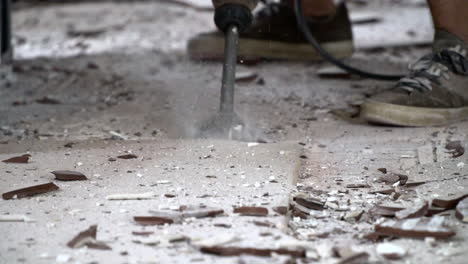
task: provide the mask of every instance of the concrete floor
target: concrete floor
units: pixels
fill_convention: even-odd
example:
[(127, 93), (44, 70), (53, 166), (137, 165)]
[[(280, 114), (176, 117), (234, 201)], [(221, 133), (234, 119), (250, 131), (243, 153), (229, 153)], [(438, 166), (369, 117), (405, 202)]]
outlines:
[[(252, 146), (245, 142), (193, 138), (200, 123), (217, 110), (222, 66), (217, 63), (199, 63), (186, 60), (185, 48), (186, 41), (196, 33), (214, 29), (210, 13), (168, 3), (146, 1), (139, 2), (67, 4), (22, 8), (14, 12), (16, 84), (0, 88), (0, 161), (18, 154), (31, 153), (33, 162), (26, 164), (0, 164), (2, 193), (30, 185), (53, 181), (61, 188), (58, 192), (17, 200), (5, 200), (0, 203), (0, 214), (26, 214), (37, 221), (29, 223), (0, 223), (0, 230), (5, 237), (0, 244), (0, 263), (55, 263), (59, 255), (69, 256), (72, 263), (284, 263), (288, 257), (216, 257), (198, 252), (198, 241), (211, 237), (218, 244), (241, 246), (306, 248), (313, 262), (334, 263), (340, 260), (331, 254), (331, 247), (346, 244), (369, 253), (371, 263), (383, 263), (387, 261), (375, 252), (376, 244), (364, 240), (359, 236), (372, 230), (375, 220), (369, 217), (357, 223), (342, 221), (343, 211), (326, 210), (328, 216), (303, 220), (279, 216), (271, 210), (275, 205), (287, 205), (290, 194), (304, 188), (321, 193), (324, 199), (337, 196), (340, 201), (350, 200), (350, 208), (367, 210), (377, 203), (393, 202), (409, 207), (418, 199), (429, 199), (467, 193), (468, 182), (467, 155), (452, 159), (444, 147), (448, 141), (459, 140), (468, 148), (468, 122), (433, 128), (403, 128), (372, 126), (353, 116), (357, 105), (370, 95), (390, 87), (390, 83), (356, 79), (320, 79), (316, 73), (326, 63), (296, 62), (278, 62), (239, 67), (239, 71), (255, 71), (266, 83), (243, 83), (236, 87), (236, 107), (252, 134), (246, 141), (262, 140), (269, 143)], [(372, 1), (367, 6), (349, 5), (353, 14), (376, 14), (382, 19), (381, 23), (354, 26), (356, 49), (352, 62), (364, 67), (396, 72), (404, 71), (408, 63), (427, 52), (432, 32), (427, 8), (416, 1), (402, 1), (398, 5), (384, 1)], [(433, 248), (422, 240), (398, 239), (392, 241), (408, 250), (407, 256), (395, 263), (462, 263), (467, 256), (467, 227), (449, 214), (447, 221), (458, 233), (453, 239), (438, 241)], [(181, 205), (197, 206), (201, 204), (224, 209), (225, 215), (216, 218), (191, 220), (184, 224), (143, 228), (132, 221), (134, 215), (150, 215), (152, 210), (170, 210)], [(369, 190), (346, 191), (345, 184), (366, 182), (373, 190), (386, 187), (373, 181), (379, 175), (378, 168), (408, 175), (410, 181), (430, 181), (394, 202), (388, 196), (368, 194)], [(67, 248), (65, 243), (92, 224), (98, 224), (98, 238), (112, 247), (112, 251)], [(88, 175), (88, 182), (55, 182), (50, 171), (64, 169), (76, 170)], [(232, 207), (241, 205), (257, 205), (269, 208), (269, 217), (243, 217), (232, 213)], [(141, 193), (153, 191), (158, 195), (154, 199), (135, 201), (107, 201), (105, 196), (117, 193)], [(163, 242), (155, 246), (136, 243), (131, 231), (156, 231), (150, 239)], [(69, 37), (66, 33), (71, 26), (84, 30), (102, 32), (90, 37)], [(184, 234), (190, 240), (179, 243), (164, 243), (165, 236)], [(135, 153), (139, 159), (107, 161), (125, 151)], [(59, 104), (39, 104), (44, 97), (58, 100)], [(270, 221), (272, 227), (257, 226), (252, 221)], [(318, 238), (312, 234), (331, 230), (328, 237)], [(215, 223), (230, 224), (230, 228), (218, 227)], [(63, 146), (70, 142), (76, 143), (71, 149)], [(166, 193), (177, 194), (175, 198), (164, 197)]]

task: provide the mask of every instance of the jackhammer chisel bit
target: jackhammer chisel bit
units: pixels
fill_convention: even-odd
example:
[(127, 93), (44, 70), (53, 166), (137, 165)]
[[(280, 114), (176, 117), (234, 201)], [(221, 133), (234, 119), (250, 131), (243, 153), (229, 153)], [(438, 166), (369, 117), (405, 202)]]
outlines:
[(258, 0), (213, 0), (213, 4), (215, 8), (214, 22), (220, 31), (224, 32), (225, 36), (225, 45), (221, 92), (220, 106), (219, 113), (206, 124), (202, 129), (202, 134), (208, 134), (208, 136), (218, 136), (231, 138), (231, 131), (234, 126), (243, 125), (234, 110), (234, 99), (235, 71), (237, 60), (237, 55), (239, 40), (239, 34), (245, 30), (251, 25), (253, 18), (252, 11), (257, 4)]

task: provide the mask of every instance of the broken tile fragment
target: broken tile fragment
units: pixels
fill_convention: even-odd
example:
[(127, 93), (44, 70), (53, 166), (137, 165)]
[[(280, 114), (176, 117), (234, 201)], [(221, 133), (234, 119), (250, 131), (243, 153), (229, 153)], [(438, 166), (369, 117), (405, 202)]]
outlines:
[(64, 144), (64, 147), (67, 148), (73, 148), (73, 146), (77, 143), (71, 142)]
[(305, 250), (301, 249), (296, 250), (284, 249), (279, 248), (279, 249), (258, 248), (244, 247), (228, 247), (214, 246), (212, 247), (200, 247), (200, 251), (204, 253), (217, 255), (220, 256), (230, 256), (251, 255), (258, 256), (269, 257), (273, 254), (283, 255), (287, 255), (298, 258), (302, 258), (305, 257)]
[(83, 174), (79, 172), (67, 170), (61, 170), (57, 171), (52, 171), (51, 173), (55, 175), (55, 179), (61, 181), (76, 181), (87, 180), (87, 177)]
[(134, 231), (133, 230), (132, 235), (139, 236), (148, 236), (154, 234), (154, 232), (152, 231)]
[(227, 228), (231, 228), (232, 226), (232, 225), (224, 223), (216, 223), (214, 224), (213, 225), (213, 226), (218, 227)]
[(35, 220), (31, 218), (26, 215), (0, 215), (0, 222), (34, 222)]
[(212, 247), (219, 246), (238, 241), (240, 241), (240, 239), (237, 235), (228, 233), (215, 233), (217, 234), (212, 234), (205, 238), (192, 238), (191, 240), (193, 245), (197, 247)]
[(66, 33), (68, 37), (80, 37), (89, 38), (96, 37), (106, 32), (106, 28), (94, 27), (96, 26), (90, 27), (86, 27), (79, 29), (75, 28), (75, 24), (67, 28), (67, 32)]
[(170, 218), (157, 216), (135, 216), (134, 219), (135, 222), (142, 225), (159, 225), (170, 224), (174, 223), (174, 220)]
[(383, 240), (386, 236), (378, 233), (376, 232), (373, 232), (365, 234), (361, 237), (372, 242), (379, 242)]
[(188, 207), (184, 206), (176, 212), (159, 211), (151, 210), (150, 211), (154, 216), (164, 218), (171, 219), (175, 223), (181, 223), (184, 219), (191, 218), (196, 218), (215, 217), (223, 214), (224, 210), (219, 208), (203, 207)]
[(419, 217), (425, 216), (429, 207), (429, 203), (426, 201), (423, 202), (408, 208), (396, 212), (395, 215), (397, 219), (420, 218)]
[(430, 206), (427, 211), (425, 215), (425, 216), (430, 217), (443, 212), (447, 211), (447, 209), (443, 208), (436, 207), (432, 206)]
[(243, 206), (245, 207), (238, 207), (233, 210), (233, 212), (244, 216), (264, 216), (268, 215), (268, 209), (263, 207)]
[(405, 208), (399, 207), (395, 207), (379, 205), (376, 205), (370, 209), (369, 212), (372, 215), (376, 216), (393, 217), (395, 216), (396, 212), (403, 210)]
[(39, 99), (36, 99), (36, 102), (40, 104), (61, 104), (61, 101), (57, 100), (58, 99), (51, 98), (47, 96), (45, 96)]
[(2, 161), (2, 162), (7, 163), (28, 163), (29, 159), (32, 156), (29, 154), (24, 154), (24, 155), (13, 157)]
[(444, 218), (439, 216), (435, 216), (431, 218), (415, 218), (400, 220), (388, 220), (380, 224), (375, 225), (375, 231), (381, 234), (392, 236), (400, 237), (421, 238), (429, 237), (442, 238), (448, 238), (456, 234), (454, 231), (444, 225)]
[(381, 15), (378, 13), (369, 12), (365, 12), (361, 11), (362, 12), (354, 12), (354, 14), (350, 15), (350, 18), (353, 25), (373, 24), (376, 23), (380, 22), (382, 19)]
[(332, 250), (334, 255), (341, 259), (336, 263), (345, 264), (355, 264), (368, 262), (367, 261), (370, 255), (366, 252), (357, 252), (348, 247), (333, 247)]
[(460, 140), (456, 141), (452, 141), (447, 143), (445, 147), (448, 151), (448, 153), (452, 155), (452, 158), (457, 158), (461, 156), (465, 153), (465, 150)]
[(45, 183), (47, 184), (42, 184), (24, 188), (20, 189), (19, 189), (5, 193), (2, 194), (2, 199), (7, 200), (17, 198), (22, 198), (53, 191), (59, 189), (59, 187), (53, 183)]
[(67, 246), (74, 249), (83, 247), (85, 246), (89, 248), (103, 250), (112, 250), (109, 246), (102, 242), (96, 240), (97, 230), (97, 225), (92, 225), (86, 230), (81, 232), (77, 235), (71, 240), (67, 243)]
[(288, 210), (289, 209), (285, 206), (276, 206), (278, 207), (273, 207), (273, 211), (279, 214), (280, 215), (286, 215)]
[(292, 201), (290, 204), (290, 206), (293, 218), (294, 217), (298, 217), (303, 219), (307, 219), (311, 214), (311, 210), (303, 206), (296, 203), (297, 202)]
[(197, 207), (189, 207), (185, 209), (183, 209), (181, 214), (180, 214), (182, 218), (192, 218), (190, 217), (197, 218), (214, 217), (220, 215), (224, 213), (224, 210), (219, 208), (215, 208), (207, 207), (203, 208)]
[(146, 193), (126, 194), (114, 194), (106, 196), (106, 200), (138, 200), (151, 199), (156, 197), (157, 195), (156, 193), (152, 192), (146, 192)]
[(125, 155), (121, 155), (117, 156), (117, 158), (122, 159), (135, 159), (139, 157), (133, 154), (123, 154)]
[(380, 182), (391, 185), (394, 184), (399, 181), (400, 183), (400, 185), (405, 185), (408, 179), (408, 176), (391, 172), (389, 173), (387, 173), (380, 176), (376, 179), (376, 182)]
[(390, 194), (395, 193), (395, 188), (390, 188), (392, 189), (388, 189), (378, 190), (368, 192), (371, 194), (375, 194), (379, 193), (377, 194), (392, 195)]
[(128, 140), (128, 137), (118, 132), (114, 131), (109, 131), (109, 133), (111, 136), (110, 140)]
[(468, 197), (468, 194), (464, 194), (456, 197), (452, 199), (433, 199), (432, 201), (432, 205), (438, 207), (448, 209), (454, 209), (460, 201)]
[(256, 226), (267, 227), (275, 227), (275, 224), (268, 221), (253, 221), (253, 222)]
[(318, 69), (317, 73), (320, 78), (325, 78), (330, 79), (328, 78), (335, 79), (350, 79), (353, 75), (346, 71), (341, 69), (341, 68), (334, 66), (325, 66), (319, 69)]
[(305, 207), (309, 209), (318, 210), (324, 210), (325, 206), (325, 203), (322, 201), (318, 199), (313, 198), (306, 194), (297, 194), (293, 199), (296, 203)]
[(150, 246), (154, 246), (160, 244), (161, 240), (159, 237), (140, 237), (132, 239), (132, 242), (139, 244), (142, 244)]
[(348, 222), (355, 222), (359, 221), (362, 216), (364, 213), (364, 211), (362, 210), (354, 210), (356, 211), (351, 211), (346, 213), (343, 219)]
[(468, 197), (460, 201), (456, 207), (456, 217), (461, 221), (465, 223), (468, 223)]
[(387, 259), (392, 260), (397, 260), (402, 258), (407, 254), (407, 250), (393, 243), (382, 243), (377, 245), (376, 250), (377, 253)]
[(377, 170), (384, 174), (388, 173), (387, 172), (387, 169), (385, 168), (381, 168), (377, 169)]
[(354, 184), (348, 184), (347, 183), (346, 188), (355, 189), (366, 188), (370, 188), (370, 186), (368, 184), (364, 183), (358, 183)]
[(425, 181), (421, 181), (417, 182), (405, 182), (407, 183), (403, 185), (407, 188), (409, 188), (416, 187), (422, 185), (426, 183)]

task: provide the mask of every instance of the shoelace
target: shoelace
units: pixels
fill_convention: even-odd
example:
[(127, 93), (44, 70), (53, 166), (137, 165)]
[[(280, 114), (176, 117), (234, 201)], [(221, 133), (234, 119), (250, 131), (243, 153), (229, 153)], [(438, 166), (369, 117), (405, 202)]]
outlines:
[(401, 79), (397, 84), (397, 88), (410, 92), (418, 91), (421, 92), (431, 91), (433, 83), (440, 85), (440, 77), (449, 81), (450, 77), (449, 71), (459, 75), (468, 76), (468, 69), (467, 50), (462, 50), (461, 46), (456, 46), (456, 47), (444, 50), (437, 54), (430, 54), (423, 57), (414, 64), (409, 67), (411, 72), (409, 76)]

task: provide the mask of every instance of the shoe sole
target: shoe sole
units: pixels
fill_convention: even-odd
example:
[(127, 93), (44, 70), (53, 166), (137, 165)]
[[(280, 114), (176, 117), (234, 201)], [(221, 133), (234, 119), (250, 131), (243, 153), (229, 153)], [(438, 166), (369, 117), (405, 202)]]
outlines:
[[(301, 60), (318, 60), (322, 58), (310, 44), (303, 44), (254, 39), (242, 38), (239, 42), (239, 48), (238, 55), (239, 59), (247, 60), (270, 59)], [(224, 38), (221, 36), (204, 36), (189, 41), (188, 46), (188, 52), (191, 59), (198, 60), (221, 60), (224, 56)], [(336, 58), (345, 58), (351, 56), (353, 52), (353, 44), (352, 40), (345, 40), (343, 41), (329, 42), (321, 44), (323, 48)]]
[(468, 118), (468, 107), (454, 108), (430, 108), (406, 106), (385, 103), (372, 101), (369, 101), (361, 105), (361, 117), (369, 122), (373, 123), (389, 125), (412, 127), (420, 127), (444, 125)]

